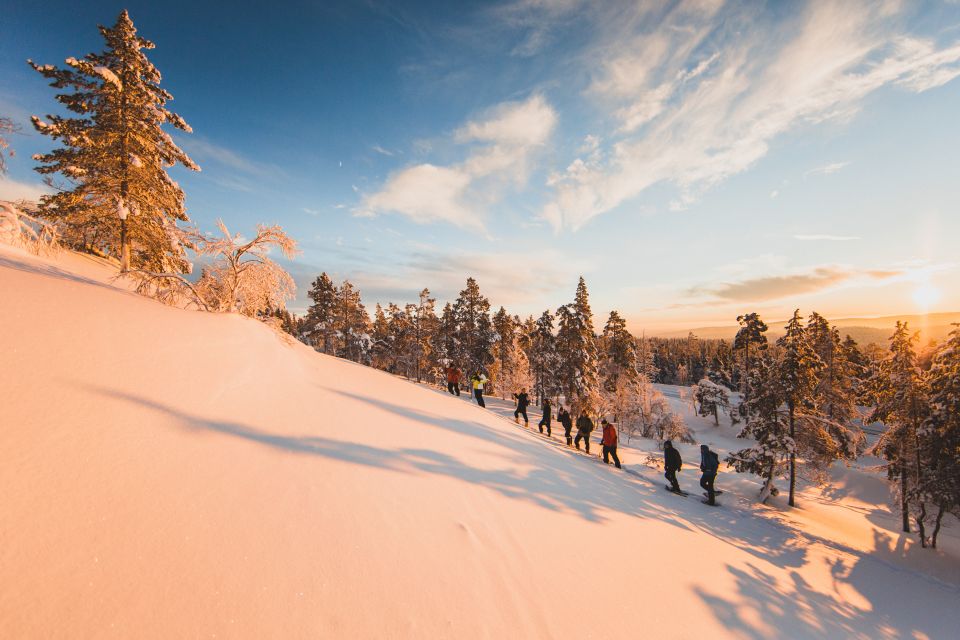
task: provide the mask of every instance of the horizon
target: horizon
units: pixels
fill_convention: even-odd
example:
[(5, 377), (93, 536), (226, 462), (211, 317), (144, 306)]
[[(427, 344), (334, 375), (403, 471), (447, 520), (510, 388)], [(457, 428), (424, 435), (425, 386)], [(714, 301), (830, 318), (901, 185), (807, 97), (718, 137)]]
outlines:
[(356, 284), (369, 311), (377, 303), (410, 301), (426, 286), (439, 301), (454, 299), (470, 275), (493, 304), (525, 317), (572, 301), (578, 274), (585, 277), (598, 324), (616, 308), (634, 333), (735, 325), (737, 314), (756, 311), (768, 319), (789, 317), (795, 307), (837, 319), (952, 313), (960, 304), (953, 239), (960, 233), (956, 148), (960, 148), (960, 3), (794, 3), (762, 7), (736, 2), (605, 3), (522, 1), (457, 4), (412, 3), (398, 8), (348, 2), (291, 6), (238, 5), (227, 21), (219, 9), (189, 4), (90, 2), (83, 20), (49, 5), (17, 4), (4, 16), (10, 35), (0, 42), (0, 112), (21, 126), (0, 196), (36, 198), (43, 190), (31, 156), (52, 146), (30, 126), (29, 116), (59, 113), (52, 88), (24, 62), (55, 63), (104, 48), (95, 24), (112, 25), (125, 6), (142, 36), (158, 45), (148, 53), (174, 97), (171, 105), (195, 130), (173, 137), (204, 169), (197, 175), (176, 167), (171, 173), (187, 193), (188, 214), (205, 231), (222, 217), (233, 232), (250, 233), (257, 222), (278, 222), (299, 241), (304, 254), (286, 265), (298, 284), (298, 298), (289, 308), (302, 313), (310, 283), (321, 271)]

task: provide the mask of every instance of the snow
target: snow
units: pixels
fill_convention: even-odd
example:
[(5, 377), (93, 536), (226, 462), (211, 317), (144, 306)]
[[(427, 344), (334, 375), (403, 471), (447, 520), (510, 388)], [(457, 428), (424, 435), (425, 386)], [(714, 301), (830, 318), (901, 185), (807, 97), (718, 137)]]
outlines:
[[(0, 244), (2, 428), (0, 432), (0, 627), (5, 637), (506, 637), (859, 638), (952, 638), (960, 621), (960, 549), (954, 528), (942, 534), (942, 550), (921, 550), (912, 537), (898, 535), (882, 479), (861, 469), (841, 469), (831, 490), (803, 489), (797, 510), (759, 506), (756, 479), (720, 472), (720, 509), (667, 493), (648, 440), (620, 444), (625, 473), (581, 455), (503, 418), (513, 405), (491, 398), (486, 412), (467, 401), (366, 367), (321, 355), (247, 317), (177, 310), (137, 296), (112, 279), (116, 269), (100, 259), (64, 252), (57, 258), (39, 257)], [(743, 445), (727, 422), (697, 417), (675, 387), (659, 387), (699, 437), (722, 452)], [(686, 464), (679, 478), (685, 489), (695, 490), (696, 445), (679, 445)]]
[(104, 81), (114, 85), (118, 91), (122, 91), (123, 87), (119, 77), (110, 69), (104, 66), (94, 66), (92, 70), (102, 77)]

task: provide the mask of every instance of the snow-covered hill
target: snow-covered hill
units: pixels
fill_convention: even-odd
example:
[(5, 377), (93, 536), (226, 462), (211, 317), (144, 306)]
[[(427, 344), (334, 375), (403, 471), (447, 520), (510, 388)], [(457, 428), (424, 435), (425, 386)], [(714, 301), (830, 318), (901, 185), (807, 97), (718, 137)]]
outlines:
[[(644, 464), (650, 446), (624, 447), (622, 458), (633, 474), (618, 471), (505, 421), (496, 401), (491, 411), (374, 370), (317, 354), (248, 318), (173, 310), (111, 284), (109, 266), (76, 254), (44, 259), (0, 246), (0, 391), (0, 628), (4, 637), (312, 637), (663, 637), (668, 638), (953, 637), (960, 624), (960, 565), (952, 531), (939, 552), (923, 551), (895, 531), (870, 474), (851, 472), (830, 492), (806, 491), (804, 508), (788, 513), (754, 504), (752, 480), (723, 475), (728, 492), (718, 509), (665, 492), (657, 470)], [(723, 448), (730, 433), (701, 421), (694, 428)], [(685, 469), (680, 481), (692, 488), (695, 473)]]

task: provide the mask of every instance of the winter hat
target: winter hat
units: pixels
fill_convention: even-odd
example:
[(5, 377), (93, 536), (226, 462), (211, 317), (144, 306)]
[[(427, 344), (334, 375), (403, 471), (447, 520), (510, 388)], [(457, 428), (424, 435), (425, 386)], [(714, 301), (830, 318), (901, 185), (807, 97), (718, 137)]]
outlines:
[(665, 442), (664, 440), (664, 445), (667, 446), (672, 447), (672, 441), (670, 440), (666, 440)]
[(700, 446), (701, 451), (704, 451), (709, 449), (708, 445), (704, 444)]

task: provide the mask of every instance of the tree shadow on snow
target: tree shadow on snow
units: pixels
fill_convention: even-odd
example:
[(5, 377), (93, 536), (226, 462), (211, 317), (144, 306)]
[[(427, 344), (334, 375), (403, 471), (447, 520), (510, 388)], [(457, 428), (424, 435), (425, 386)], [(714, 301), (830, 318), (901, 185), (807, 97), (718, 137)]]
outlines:
[(4, 256), (0, 255), (0, 268), (7, 268), (32, 274), (67, 280), (74, 282), (100, 287), (112, 290), (119, 290), (105, 283), (70, 272), (50, 264), (38, 263), (34, 263), (18, 260), (11, 256)]

